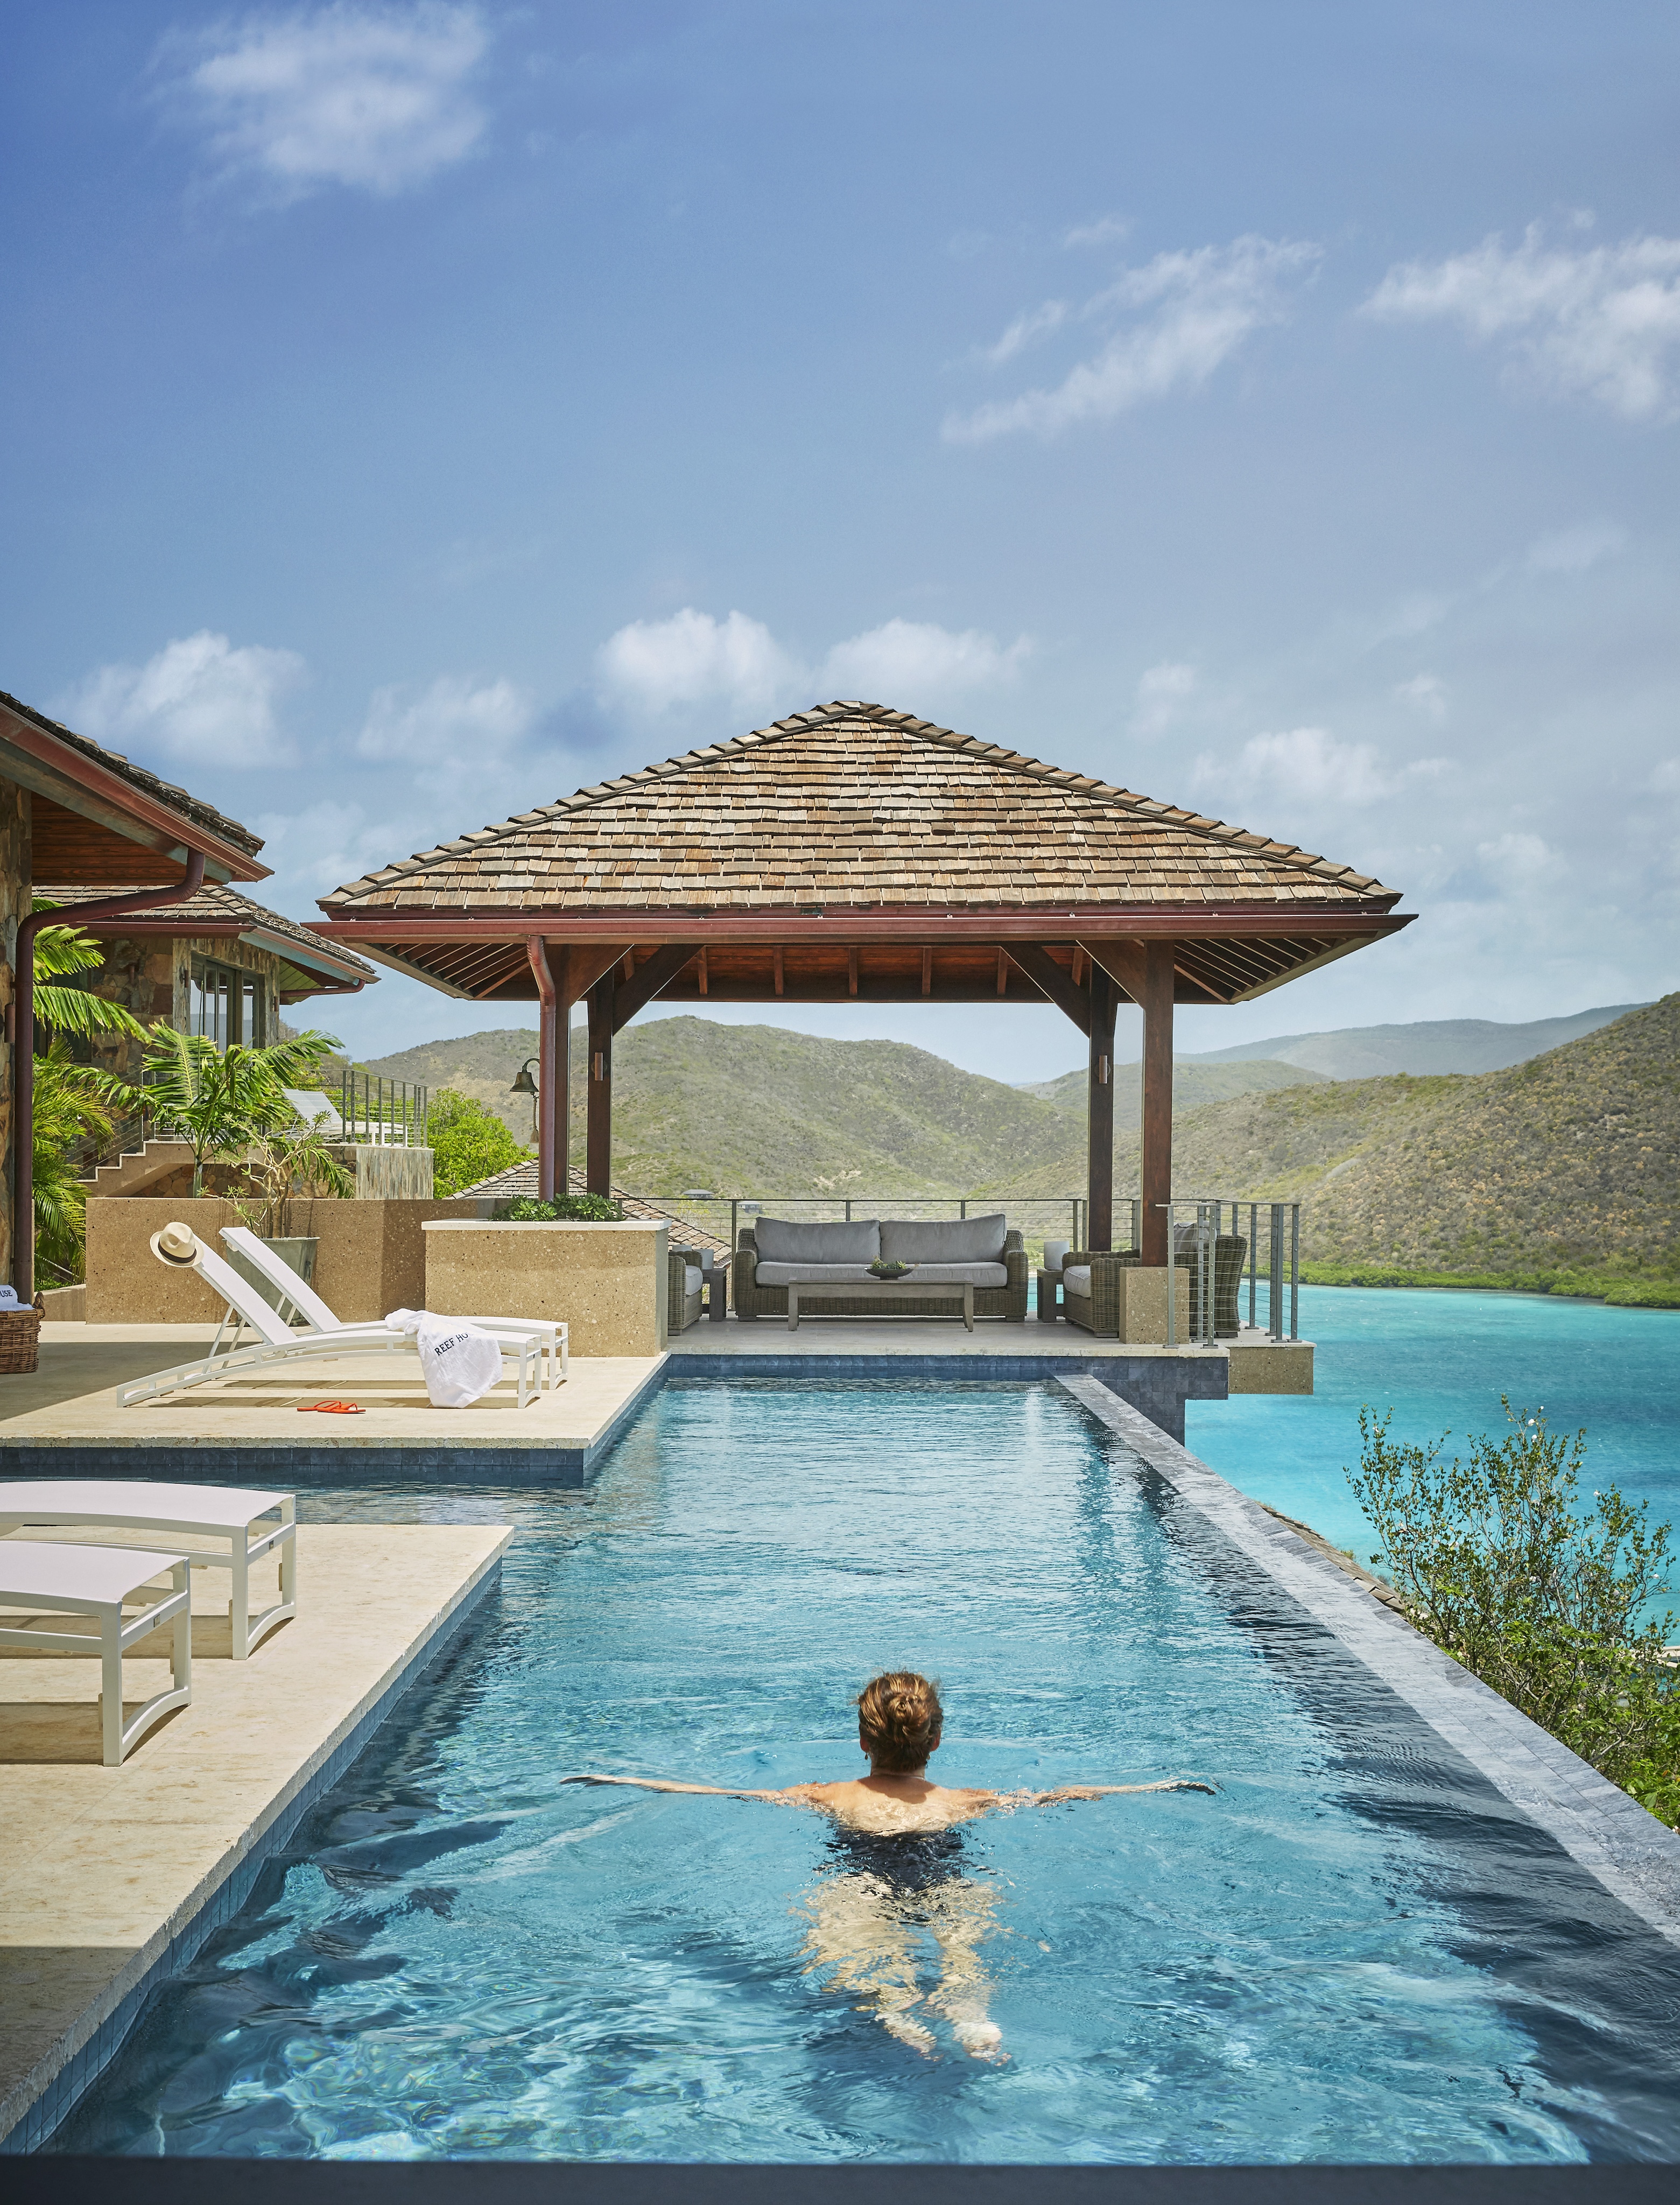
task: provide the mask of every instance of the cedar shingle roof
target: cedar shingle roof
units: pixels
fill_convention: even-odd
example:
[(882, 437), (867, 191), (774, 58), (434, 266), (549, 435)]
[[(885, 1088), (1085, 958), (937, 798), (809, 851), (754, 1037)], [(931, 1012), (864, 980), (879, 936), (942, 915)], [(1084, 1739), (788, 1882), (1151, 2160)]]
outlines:
[[(375, 968), (345, 947), (284, 916), (270, 911), (229, 887), (206, 881), (192, 897), (149, 908), (142, 913), (107, 920), (95, 930), (115, 937), (137, 930), (157, 932), (164, 922), (175, 924), (182, 937), (236, 927), (241, 934), (260, 934), (290, 944), (316, 964), (324, 960), (372, 982), (380, 977)], [(128, 892), (121, 888), (36, 884), (33, 894), (65, 909), (66, 923), (74, 924), (74, 905)]]
[(876, 704), (840, 701), (596, 786), (383, 869), (320, 899), (324, 912), (347, 919), (423, 912), (486, 915), (825, 906), (1245, 906), (1357, 907), (1392, 905), (1398, 894), (1346, 865)]
[(0, 704), (156, 800), (252, 856), (264, 847), (263, 838), (176, 785), (168, 783), (145, 768), (54, 721), (36, 709), (1, 691)]

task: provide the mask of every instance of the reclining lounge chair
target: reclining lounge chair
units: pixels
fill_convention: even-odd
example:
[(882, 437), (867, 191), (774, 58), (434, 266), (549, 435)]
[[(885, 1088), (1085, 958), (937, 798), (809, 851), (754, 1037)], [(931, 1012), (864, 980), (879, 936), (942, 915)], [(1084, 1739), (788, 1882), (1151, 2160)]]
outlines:
[[(246, 1227), (221, 1227), (222, 1239), (282, 1293), (283, 1317), (288, 1305), (302, 1317), (309, 1333), (329, 1335), (356, 1328), (340, 1318), (297, 1273)], [(549, 1389), (567, 1379), (568, 1370), (567, 1326), (555, 1321), (471, 1316), (460, 1320), (500, 1339), (519, 1340), (536, 1334), (543, 1339), (546, 1357), (547, 1384)]]
[[(228, 1305), (209, 1352), (202, 1358), (157, 1373), (120, 1388), (117, 1402), (125, 1407), (242, 1370), (277, 1367), (308, 1358), (382, 1351), (413, 1352), (406, 1332), (384, 1322), (343, 1325), (331, 1333), (295, 1332), (246, 1280), (181, 1224), (167, 1225), (150, 1239), (153, 1252), (169, 1269), (196, 1270)], [(543, 1340), (541, 1327), (520, 1328), (497, 1339), (503, 1359), (518, 1364), (518, 1406), (522, 1409), (539, 1393)], [(236, 1341), (244, 1325), (256, 1332), (262, 1345), (240, 1348)], [(229, 1346), (221, 1346), (232, 1324)]]

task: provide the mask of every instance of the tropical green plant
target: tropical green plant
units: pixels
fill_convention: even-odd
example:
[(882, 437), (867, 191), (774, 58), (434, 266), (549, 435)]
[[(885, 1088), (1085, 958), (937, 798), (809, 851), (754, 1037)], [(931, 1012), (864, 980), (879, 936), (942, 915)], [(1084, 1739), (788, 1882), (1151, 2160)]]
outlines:
[(323, 1058), (340, 1045), (334, 1037), (312, 1030), (262, 1048), (234, 1044), (219, 1050), (211, 1040), (160, 1026), (153, 1029), (145, 1065), (145, 1106), (160, 1129), (190, 1144), (193, 1158), (193, 1194), (202, 1193), (204, 1169), (211, 1161), (244, 1156), (266, 1136), (294, 1126), (297, 1115), (282, 1091), (287, 1085), (301, 1086), (313, 1078)]
[(433, 1155), (434, 1190), (441, 1198), (451, 1196), (529, 1159), (533, 1151), (519, 1144), (503, 1123), (480, 1102), (446, 1087), (430, 1098), (426, 1137)]
[[(96, 1033), (116, 1032), (145, 1040), (148, 1029), (124, 1007), (84, 987), (56, 984), (61, 980), (101, 968), (104, 953), (93, 937), (68, 924), (41, 927), (35, 935), (33, 954), (35, 1014), (58, 1034), (86, 1038)], [(32, 901), (34, 912), (59, 908), (49, 900), (37, 897)]]
[(497, 1205), (493, 1214), (496, 1220), (508, 1221), (624, 1221), (625, 1215), (621, 1205), (608, 1198), (590, 1193), (560, 1196), (548, 1201), (522, 1196)]
[(1680, 1672), (1665, 1649), (1675, 1618), (1650, 1619), (1652, 1602), (1669, 1590), (1670, 1527), (1649, 1525), (1647, 1506), (1630, 1507), (1613, 1484), (1594, 1490), (1587, 1510), (1578, 1490), (1587, 1436), (1552, 1434), (1542, 1410), (1526, 1414), (1502, 1397), (1510, 1429), (1502, 1438), (1471, 1436), (1467, 1461), (1444, 1458), (1447, 1434), (1424, 1447), (1391, 1440), (1389, 1418), (1361, 1412), (1362, 1461), (1349, 1483), (1382, 1543), (1370, 1561), (1387, 1571), (1412, 1622), (1448, 1653), (1665, 1821), (1680, 1821)]
[(72, 1061), (68, 1043), (59, 1036), (45, 1055), (34, 1057), (32, 1163), (37, 1264), (71, 1281), (82, 1276), (86, 1221), (86, 1194), (69, 1157), (74, 1145), (91, 1135), (104, 1138), (112, 1130), (113, 1114), (132, 1110), (140, 1100), (136, 1091), (112, 1074)]
[(290, 1126), (265, 1126), (256, 1133), (241, 1157), (257, 1198), (235, 1195), (232, 1198), (244, 1221), (266, 1238), (285, 1237), (292, 1232), (292, 1204), (299, 1199), (347, 1198), (354, 1194), (355, 1180), (332, 1153), (323, 1122), (304, 1123), (300, 1117)]

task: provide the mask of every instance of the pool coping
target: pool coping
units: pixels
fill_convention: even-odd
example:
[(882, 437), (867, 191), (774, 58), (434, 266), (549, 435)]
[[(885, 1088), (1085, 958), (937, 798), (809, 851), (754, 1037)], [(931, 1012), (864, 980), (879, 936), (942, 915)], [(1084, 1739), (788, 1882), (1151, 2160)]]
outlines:
[(1066, 1390), (1304, 1609), (1524, 1816), (1548, 1834), (1609, 1893), (1666, 1941), (1680, 1946), (1680, 1836), (1368, 1593), (1342, 1569), (1091, 1376), (1062, 1377)]
[(269, 1817), (236, 1857), (225, 1857), (210, 1874), (215, 1883), (194, 1912), (160, 1941), (150, 1960), (95, 2021), (91, 2009), (81, 2018), (87, 2032), (27, 2101), (10, 2103), (0, 2141), (0, 2161), (35, 2155), (115, 2059), (154, 1989), (193, 1959), (208, 1939), (240, 1911), (267, 1863), (290, 1843), (301, 1821), (322, 1796), (345, 1775), (401, 1701), (450, 1658), (481, 1619), (490, 1597), (500, 1589), (502, 1560), (513, 1535), (508, 1530), (456, 1589), (376, 1699), (349, 1716), (318, 1749), (318, 1758), (287, 1780), (264, 1811)]

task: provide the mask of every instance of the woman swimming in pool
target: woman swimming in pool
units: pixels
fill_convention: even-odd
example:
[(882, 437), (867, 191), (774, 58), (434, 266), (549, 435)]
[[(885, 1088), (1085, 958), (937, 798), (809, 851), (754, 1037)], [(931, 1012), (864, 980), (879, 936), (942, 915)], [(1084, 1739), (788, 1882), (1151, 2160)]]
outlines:
[[(959, 2043), (975, 2058), (1003, 2059), (1000, 2032), (987, 2014), (991, 1983), (977, 1952), (996, 1905), (994, 1887), (965, 1874), (959, 1825), (989, 1812), (1124, 1793), (1214, 1788), (1196, 1780), (1177, 1779), (1142, 1785), (1070, 1786), (1041, 1792), (942, 1787), (927, 1779), (927, 1763), (941, 1742), (942, 1711), (935, 1685), (917, 1672), (894, 1671), (874, 1678), (858, 1697), (859, 1744), (870, 1765), (868, 1777), (759, 1791), (588, 1773), (563, 1780), (732, 1798), (815, 1809), (840, 1825), (829, 1844), (836, 1865), (811, 1898), (809, 1968), (829, 1968), (835, 1987), (854, 1992), (893, 2036), (930, 2057), (937, 2048), (931, 2030), (908, 2011), (919, 2002), (946, 2016)], [(940, 1979), (924, 1998), (917, 1981), (912, 1936), (918, 1929), (932, 1932), (940, 1953)]]

